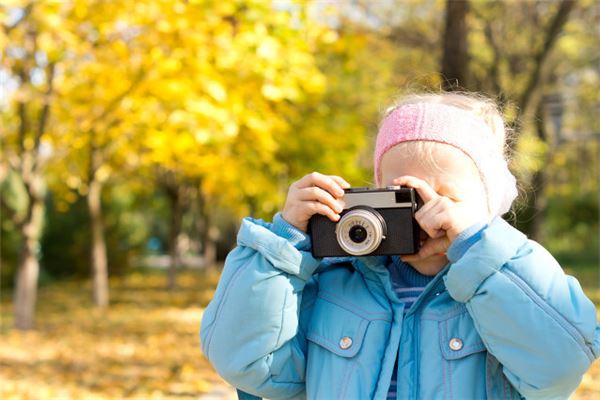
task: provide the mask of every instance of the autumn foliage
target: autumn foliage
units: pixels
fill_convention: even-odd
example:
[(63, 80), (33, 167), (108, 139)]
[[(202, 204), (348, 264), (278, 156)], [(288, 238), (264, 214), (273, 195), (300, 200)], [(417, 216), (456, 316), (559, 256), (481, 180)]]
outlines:
[[(600, 83), (597, 54), (600, 7), (596, 0), (526, 1), (436, 1), (172, 0), (5, 0), (0, 3), (0, 200), (2, 316), (0, 332), (0, 395), (4, 398), (196, 397), (221, 384), (199, 353), (197, 335), (202, 306), (210, 299), (222, 258), (233, 245), (240, 218), (247, 215), (269, 219), (281, 208), (289, 183), (312, 171), (341, 175), (355, 186), (372, 186), (371, 156), (373, 136), (381, 113), (399, 94), (414, 91), (463, 88), (495, 98), (513, 131), (510, 144), (511, 168), (523, 184), (523, 195), (511, 214), (511, 221), (550, 250), (594, 292), (597, 281), (600, 129), (598, 114)], [(577, 396), (590, 399), (600, 393), (597, 363), (583, 381)], [(129, 274), (159, 258), (167, 273)], [(179, 275), (182, 266), (191, 264), (203, 272)]]

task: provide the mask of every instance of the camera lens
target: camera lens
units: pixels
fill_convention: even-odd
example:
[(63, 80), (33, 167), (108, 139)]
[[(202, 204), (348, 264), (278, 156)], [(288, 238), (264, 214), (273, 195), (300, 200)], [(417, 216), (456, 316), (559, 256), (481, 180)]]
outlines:
[(386, 232), (385, 221), (381, 215), (373, 208), (365, 206), (357, 206), (350, 209), (340, 220), (336, 225), (335, 233), (337, 241), (342, 250), (351, 255), (359, 256), (369, 254), (376, 250), (385, 238)]
[(367, 231), (363, 227), (359, 225), (356, 225), (351, 228), (349, 232), (349, 236), (352, 241), (356, 243), (360, 243), (364, 241), (367, 237)]

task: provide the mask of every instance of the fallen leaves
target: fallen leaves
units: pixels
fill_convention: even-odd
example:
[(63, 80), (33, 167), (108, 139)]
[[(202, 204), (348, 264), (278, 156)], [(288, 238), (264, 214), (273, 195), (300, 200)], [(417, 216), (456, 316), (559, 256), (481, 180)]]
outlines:
[(134, 274), (111, 281), (111, 295), (114, 300), (108, 310), (102, 311), (93, 308), (89, 297), (89, 286), (76, 282), (57, 283), (41, 289), (39, 295), (36, 330), (25, 333), (9, 329), (11, 322), (9, 298), (2, 298), (2, 329), (0, 335), (0, 397), (4, 399), (30, 399), (76, 398), (95, 399), (118, 398), (196, 398), (224, 385), (202, 355), (199, 344), (199, 328), (203, 308), (212, 295), (218, 275), (186, 271), (178, 280), (180, 288), (172, 294), (164, 289), (166, 279), (163, 274)]
[[(40, 289), (37, 316), (37, 330), (21, 333), (8, 328), (12, 325), (10, 299), (6, 292), (2, 293), (2, 327), (0, 331), (0, 398), (5, 399), (54, 399), (161, 398), (197, 398), (209, 394), (211, 399), (233, 398), (234, 392), (224, 384), (202, 355), (199, 345), (199, 327), (203, 308), (212, 297), (219, 274), (188, 271), (178, 277), (180, 289), (172, 293), (165, 290), (166, 276), (158, 273), (133, 273), (123, 278), (111, 280), (111, 296), (113, 302), (108, 310), (99, 310), (92, 307), (89, 285), (78, 282), (60, 282)], [(586, 374), (572, 400), (586, 400), (600, 398), (600, 362), (596, 361)], [(600, 291), (587, 290), (588, 295), (598, 304)]]

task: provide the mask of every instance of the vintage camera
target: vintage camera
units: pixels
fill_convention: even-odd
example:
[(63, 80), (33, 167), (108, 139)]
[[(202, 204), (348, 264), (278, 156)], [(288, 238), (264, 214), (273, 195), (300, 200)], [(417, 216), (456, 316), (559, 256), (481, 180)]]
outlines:
[(422, 201), (415, 190), (411, 188), (396, 186), (389, 186), (385, 188), (355, 188), (345, 189), (344, 197), (345, 207), (338, 222), (331, 221), (328, 217), (318, 214), (313, 215), (309, 221), (308, 232), (312, 240), (312, 254), (316, 257), (356, 256), (373, 255), (394, 255), (413, 254), (418, 252), (421, 238), (421, 229), (413, 216), (422, 204)]

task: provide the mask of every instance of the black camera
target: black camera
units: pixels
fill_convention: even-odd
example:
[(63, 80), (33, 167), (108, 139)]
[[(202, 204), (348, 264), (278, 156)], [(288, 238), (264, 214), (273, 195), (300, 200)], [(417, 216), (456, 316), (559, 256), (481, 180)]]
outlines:
[(385, 188), (355, 188), (345, 189), (344, 197), (345, 207), (341, 213), (338, 222), (334, 222), (324, 215), (316, 214), (312, 216), (309, 222), (308, 230), (312, 243), (312, 254), (316, 257), (356, 256), (373, 255), (396, 255), (413, 254), (418, 252), (421, 238), (421, 230), (413, 215), (422, 206), (422, 201), (415, 190), (411, 188), (396, 186), (389, 186)]

